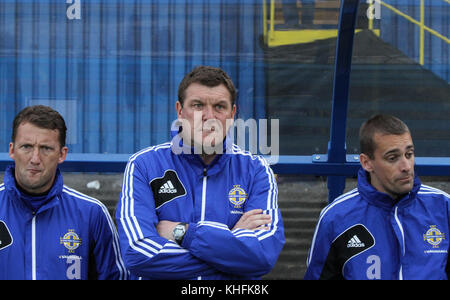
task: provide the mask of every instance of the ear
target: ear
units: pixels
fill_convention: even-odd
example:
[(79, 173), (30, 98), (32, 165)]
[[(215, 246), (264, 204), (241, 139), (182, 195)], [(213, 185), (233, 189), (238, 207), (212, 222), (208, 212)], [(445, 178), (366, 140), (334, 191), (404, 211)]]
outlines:
[(11, 142), (9, 144), (9, 157), (14, 160), (14, 144), (15, 143)]
[(234, 119), (236, 112), (236, 106), (237, 105), (233, 104), (232, 113), (232, 118)]
[(372, 161), (368, 155), (361, 153), (360, 156), (360, 163), (363, 169), (364, 169), (369, 173), (373, 171)]
[(60, 164), (64, 162), (66, 158), (68, 151), (68, 147), (65, 146), (61, 148), (60, 156), (58, 160), (59, 165)]
[(178, 101), (177, 100), (176, 104), (177, 118), (180, 119), (181, 119), (181, 114), (182, 108), (183, 108), (181, 103)]

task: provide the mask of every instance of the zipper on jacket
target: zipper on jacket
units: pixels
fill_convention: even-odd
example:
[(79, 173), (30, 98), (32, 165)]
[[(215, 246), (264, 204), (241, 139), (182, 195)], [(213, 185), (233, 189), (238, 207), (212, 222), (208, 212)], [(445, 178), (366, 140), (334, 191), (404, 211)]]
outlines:
[(402, 258), (405, 254), (405, 241), (403, 228), (400, 221), (398, 217), (397, 210), (398, 212), (398, 206), (396, 206), (394, 216), (395, 216), (395, 220), (400, 230), (402, 237), (402, 257), (400, 257), (400, 265), (399, 276), (399, 280), (403, 280), (402, 267)]
[(33, 211), (32, 226), (32, 280), (36, 280), (37, 279), (36, 276), (36, 215)]
[(203, 177), (202, 194), (202, 199), (201, 216), (201, 221), (204, 221), (205, 219), (205, 214), (206, 198), (206, 194), (207, 176), (207, 170), (205, 167), (203, 170)]

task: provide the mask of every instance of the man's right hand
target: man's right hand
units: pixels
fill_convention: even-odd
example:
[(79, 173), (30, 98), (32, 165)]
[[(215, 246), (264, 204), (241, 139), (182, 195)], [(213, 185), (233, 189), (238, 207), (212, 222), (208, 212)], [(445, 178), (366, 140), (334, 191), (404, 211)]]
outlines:
[(243, 214), (239, 220), (232, 229), (237, 229), (260, 230), (266, 230), (269, 228), (265, 225), (271, 224), (272, 220), (270, 215), (264, 214), (262, 209), (255, 209), (247, 212)]

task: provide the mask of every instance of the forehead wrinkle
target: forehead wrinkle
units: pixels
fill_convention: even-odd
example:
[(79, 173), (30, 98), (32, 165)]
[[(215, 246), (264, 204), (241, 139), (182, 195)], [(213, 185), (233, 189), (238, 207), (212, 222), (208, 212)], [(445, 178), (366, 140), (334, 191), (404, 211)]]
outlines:
[(192, 83), (185, 91), (186, 95), (186, 99), (190, 98), (191, 100), (200, 98), (209, 100), (218, 98), (225, 101), (231, 100), (231, 96), (229, 92), (223, 84), (214, 87), (210, 87), (206, 86), (196, 83)]
[(54, 130), (50, 129), (41, 128), (34, 126), (38, 129), (37, 132), (31, 133), (27, 131), (23, 127), (25, 124), (19, 126), (17, 132), (16, 139), (14, 143), (23, 145), (24, 144), (39, 145), (43, 145), (47, 146), (52, 145), (59, 142), (58, 137), (58, 132), (55, 128)]

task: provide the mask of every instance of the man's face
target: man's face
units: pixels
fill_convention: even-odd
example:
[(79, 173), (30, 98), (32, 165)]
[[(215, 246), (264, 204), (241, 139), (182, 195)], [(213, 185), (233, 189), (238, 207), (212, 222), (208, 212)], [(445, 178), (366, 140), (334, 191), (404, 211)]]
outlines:
[(210, 87), (202, 85), (198, 83), (192, 83), (185, 91), (185, 97), (183, 107), (179, 101), (176, 105), (178, 119), (182, 120), (183, 132), (183, 138), (186, 142), (190, 142), (192, 146), (200, 146), (204, 149), (212, 146), (221, 145), (232, 122), (236, 111), (236, 106), (231, 104), (231, 96), (225, 85), (222, 84), (215, 87)]
[(373, 137), (376, 147), (373, 160), (364, 154), (361, 154), (361, 163), (364, 169), (370, 173), (371, 183), (378, 191), (386, 193), (395, 199), (399, 196), (410, 192), (413, 186), (414, 180), (414, 148), (410, 132), (399, 135), (384, 135), (377, 133)]
[(23, 123), (18, 126), (15, 141), (9, 144), (9, 155), (15, 162), (15, 178), (20, 187), (32, 194), (39, 194), (48, 191), (52, 186), (56, 172), (57, 166), (65, 160), (68, 151), (67, 147), (61, 147), (59, 143), (59, 131), (40, 128), (30, 123)]

